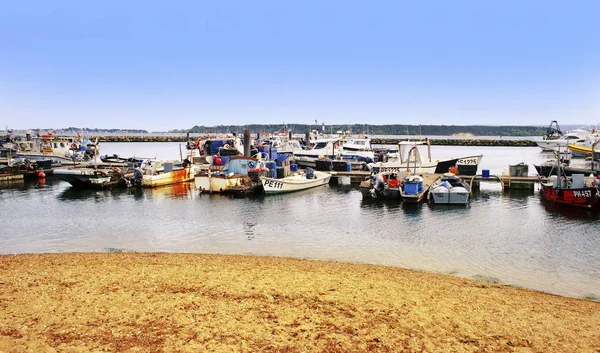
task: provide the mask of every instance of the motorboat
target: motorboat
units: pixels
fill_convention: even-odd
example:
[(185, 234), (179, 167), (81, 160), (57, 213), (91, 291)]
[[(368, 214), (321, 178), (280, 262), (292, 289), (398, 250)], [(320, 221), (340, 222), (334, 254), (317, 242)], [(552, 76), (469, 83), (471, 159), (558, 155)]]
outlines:
[(364, 198), (370, 199), (391, 200), (401, 201), (401, 186), (396, 174), (394, 173), (380, 173), (378, 174), (374, 174), (367, 180), (362, 181), (359, 186), (359, 188)]
[(592, 135), (596, 134), (596, 130), (575, 129), (563, 134), (560, 129), (556, 120), (553, 120), (548, 128), (545, 136), (541, 139), (533, 140), (543, 151), (548, 152), (562, 150), (566, 150), (569, 144), (577, 144), (577, 140), (581, 144)]
[(113, 154), (111, 155), (105, 155), (99, 156), (100, 160), (104, 163), (122, 164), (129, 163), (133, 163), (140, 164), (145, 160), (149, 159), (150, 158), (126, 157), (122, 157), (117, 154)]
[(574, 157), (587, 157), (589, 156), (596, 160), (600, 160), (600, 152), (596, 148), (597, 144), (600, 142), (600, 138), (596, 136), (597, 137), (590, 137), (584, 140), (579, 140), (571, 144), (568, 144), (568, 149), (572, 153)]
[(262, 176), (260, 178), (265, 194), (269, 195), (293, 192), (304, 190), (328, 184), (331, 177), (329, 173), (319, 171), (315, 171), (311, 168), (307, 168), (302, 172), (297, 172), (289, 176), (281, 178), (274, 178)]
[[(311, 149), (294, 152), (294, 159), (298, 160), (307, 159), (311, 160), (324, 159), (331, 159), (329, 160), (341, 159), (349, 161), (357, 161), (364, 162), (369, 158), (374, 161), (374, 152), (370, 149), (355, 150), (343, 148), (344, 143), (343, 139), (337, 138), (327, 138), (323, 139), (317, 140), (315, 144)], [(354, 142), (350, 145), (357, 146)]]
[(451, 173), (445, 173), (442, 177), (437, 180), (430, 186), (429, 199), (436, 204), (467, 204), (469, 197), (471, 188), (464, 180)]
[(352, 138), (344, 139), (342, 145), (342, 151), (366, 151), (373, 152), (373, 147), (370, 139), (362, 136), (356, 138)]
[(127, 187), (132, 185), (131, 180), (133, 176), (133, 171), (122, 172), (120, 168), (103, 169), (91, 168), (72, 168), (58, 168), (54, 169), (53, 174), (62, 180), (67, 182), (76, 188), (85, 189), (103, 189), (117, 187)]
[(401, 195), (403, 201), (409, 203), (419, 203), (424, 200), (427, 194), (429, 185), (428, 184), (426, 188), (424, 185), (424, 178), (420, 175), (406, 175), (402, 182), (400, 191)]

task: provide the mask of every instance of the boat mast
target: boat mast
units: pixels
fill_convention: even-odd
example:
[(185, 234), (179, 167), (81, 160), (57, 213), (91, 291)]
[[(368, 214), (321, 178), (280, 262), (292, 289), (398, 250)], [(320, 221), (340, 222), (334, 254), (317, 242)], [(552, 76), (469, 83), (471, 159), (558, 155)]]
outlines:
[(591, 168), (592, 172), (594, 171), (595, 153), (595, 149), (596, 145), (600, 142), (600, 139), (598, 139), (592, 144), (591, 149), (592, 156), (591, 163)]

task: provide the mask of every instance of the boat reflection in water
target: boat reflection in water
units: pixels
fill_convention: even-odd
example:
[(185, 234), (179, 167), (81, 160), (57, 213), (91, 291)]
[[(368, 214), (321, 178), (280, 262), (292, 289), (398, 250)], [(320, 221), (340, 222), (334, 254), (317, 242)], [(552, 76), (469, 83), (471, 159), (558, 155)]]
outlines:
[(67, 201), (93, 199), (97, 201), (112, 199), (117, 200), (125, 198), (132, 197), (137, 200), (179, 199), (193, 199), (198, 197), (197, 192), (193, 186), (192, 182), (175, 184), (152, 188), (144, 188), (138, 187), (94, 190), (92, 189), (80, 189), (73, 187), (68, 187), (58, 195), (58, 199), (62, 201)]
[(567, 220), (600, 220), (600, 209), (598, 208), (592, 209), (580, 207), (571, 207), (573, 206), (558, 203), (548, 200), (541, 195), (540, 196), (540, 202), (543, 206), (545, 210), (553, 216), (563, 218)]

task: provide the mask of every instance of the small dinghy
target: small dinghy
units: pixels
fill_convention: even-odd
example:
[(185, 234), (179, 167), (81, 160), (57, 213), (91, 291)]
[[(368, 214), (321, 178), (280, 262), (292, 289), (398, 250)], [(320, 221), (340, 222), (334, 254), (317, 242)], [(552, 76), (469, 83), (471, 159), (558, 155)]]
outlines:
[(451, 173), (446, 173), (446, 174), (433, 183), (430, 188), (430, 199), (436, 204), (467, 204), (470, 193), (470, 186), (465, 181)]

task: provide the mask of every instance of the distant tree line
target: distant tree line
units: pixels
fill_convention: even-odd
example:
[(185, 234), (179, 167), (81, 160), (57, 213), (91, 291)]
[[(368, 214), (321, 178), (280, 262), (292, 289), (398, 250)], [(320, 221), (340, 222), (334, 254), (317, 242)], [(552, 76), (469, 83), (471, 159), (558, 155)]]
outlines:
[(254, 133), (259, 132), (263, 132), (292, 131), (297, 134), (305, 133), (311, 130), (317, 129), (322, 132), (329, 133), (334, 133), (338, 131), (349, 131), (355, 134), (362, 133), (376, 135), (430, 135), (449, 136), (457, 134), (472, 134), (476, 136), (540, 136), (545, 134), (547, 127), (533, 126), (497, 126), (475, 125), (407, 125), (401, 124), (381, 125), (359, 124), (348, 125), (346, 124), (320, 125), (294, 124), (285, 126), (281, 124), (250, 124), (248, 125), (237, 125), (195, 126), (190, 129), (185, 130), (173, 130), (168, 132), (175, 133), (216, 133), (233, 132), (242, 133), (246, 128)]
[(87, 128), (67, 127), (69, 128), (62, 129), (60, 130), (67, 131), (68, 131), (76, 133), (80, 131), (82, 131), (88, 133), (103, 133), (101, 132), (110, 133), (118, 133), (123, 132), (128, 133), (145, 134), (149, 132), (147, 130), (139, 129), (105, 129), (91, 128)]

